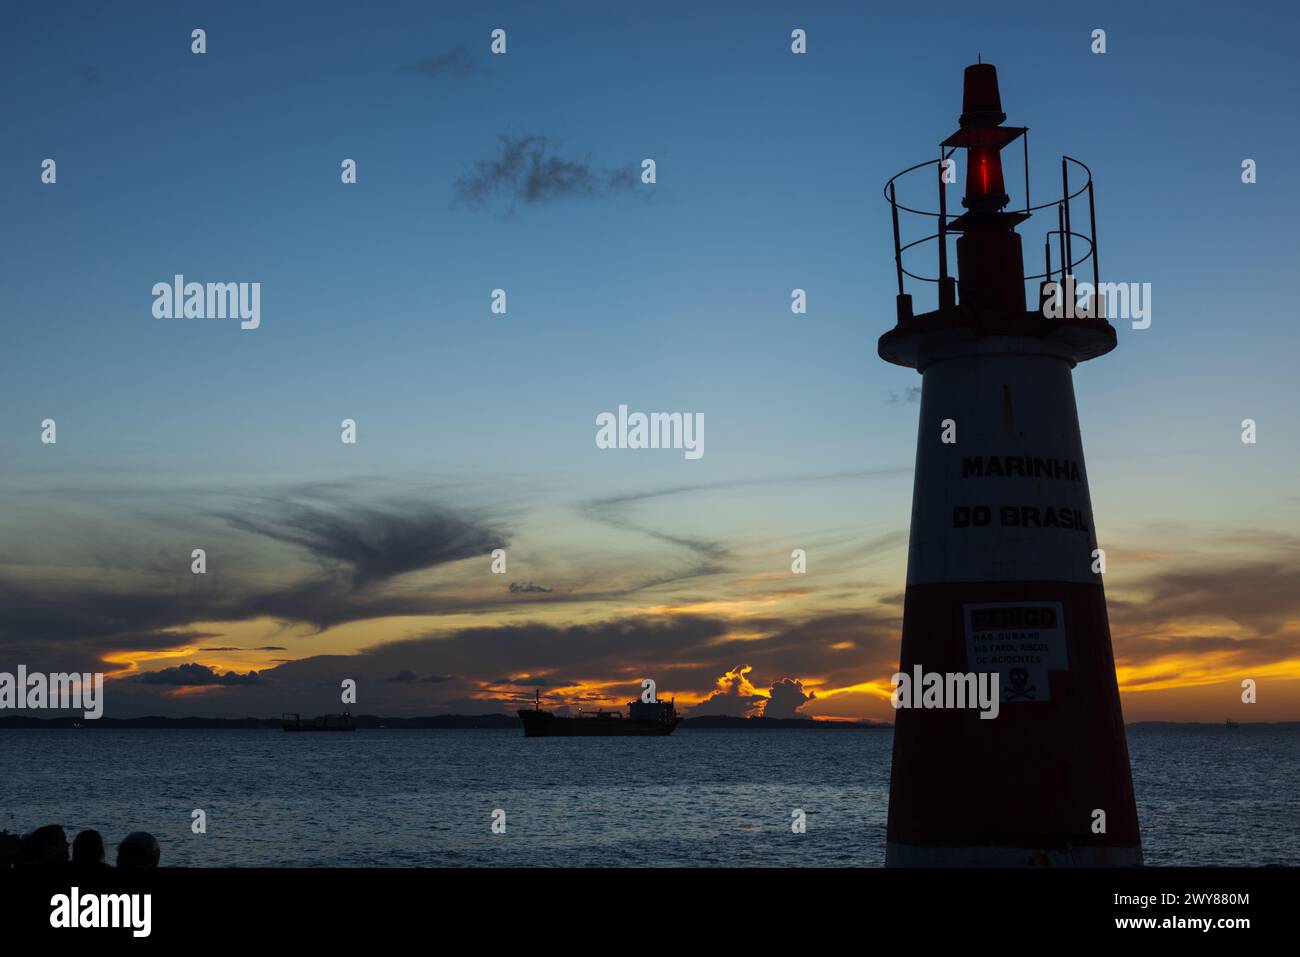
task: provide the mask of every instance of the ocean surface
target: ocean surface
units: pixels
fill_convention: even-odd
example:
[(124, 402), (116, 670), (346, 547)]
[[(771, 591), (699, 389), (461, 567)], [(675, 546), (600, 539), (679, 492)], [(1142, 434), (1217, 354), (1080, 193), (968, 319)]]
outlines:
[[(753, 731), (681, 729), (667, 738), (525, 739), (518, 730), (373, 730), (348, 734), (288, 735), (276, 730), (48, 730), (0, 730), (0, 828), (22, 833), (46, 823), (100, 830), (111, 849), (129, 830), (150, 830), (162, 844), (162, 863), (177, 866), (877, 866), (883, 864), (892, 732), (886, 731)], [(1150, 865), (1300, 865), (1300, 730), (1245, 725), (1239, 729), (1138, 727), (1128, 732), (1146, 861)], [(807, 833), (791, 833), (791, 810), (807, 812)], [(194, 809), (206, 811), (207, 833), (191, 833)], [(491, 833), (492, 813), (505, 811), (505, 834)]]

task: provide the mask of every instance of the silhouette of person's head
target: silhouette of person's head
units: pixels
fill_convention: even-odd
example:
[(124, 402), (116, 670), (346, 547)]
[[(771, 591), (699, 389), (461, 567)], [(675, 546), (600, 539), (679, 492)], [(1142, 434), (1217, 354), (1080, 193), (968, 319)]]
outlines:
[(67, 864), (69, 847), (66, 835), (61, 825), (47, 825), (37, 829), (22, 839), (15, 862), (16, 866), (33, 867), (59, 867)]
[(88, 867), (104, 866), (105, 860), (105, 846), (102, 836), (97, 830), (86, 829), (77, 834), (72, 844), (72, 863), (77, 866)]
[(147, 832), (137, 831), (127, 835), (118, 846), (116, 864), (119, 869), (157, 868), (160, 858), (160, 847), (156, 839)]

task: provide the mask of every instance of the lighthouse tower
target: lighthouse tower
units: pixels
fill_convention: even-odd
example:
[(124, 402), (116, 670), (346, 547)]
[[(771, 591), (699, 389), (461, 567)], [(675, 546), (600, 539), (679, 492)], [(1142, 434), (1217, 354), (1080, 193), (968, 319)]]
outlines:
[[(1137, 818), (1072, 378), (1075, 365), (1113, 350), (1116, 334), (1096, 303), (1097, 249), (1091, 172), (1075, 159), (1062, 158), (1062, 199), (1029, 206), (1027, 128), (1004, 126), (996, 69), (983, 63), (966, 68), (960, 129), (941, 144), (939, 158), (903, 171), (885, 186), (893, 215), (898, 287), (898, 324), (879, 339), (879, 356), (923, 375), (900, 664), (902, 674), (998, 675), (997, 717), (971, 707), (902, 707), (896, 713), (886, 855), (887, 866), (1137, 865), (1142, 861)], [(1060, 284), (1071, 299), (1075, 267), (1091, 261), (1093, 293), (1075, 309), (1027, 309), (1025, 282), (1038, 279), (1039, 308)], [(900, 205), (897, 181), (905, 174), (928, 171), (938, 180), (938, 214)], [(1001, 155), (1018, 138), (1025, 146), (1024, 208), (1010, 211)], [(1043, 274), (1026, 275), (1018, 224), (1046, 219)], [(937, 238), (938, 276), (920, 276), (904, 267), (907, 251)], [(902, 246), (899, 213), (937, 217), (938, 234)], [(964, 213), (947, 213), (946, 174), (965, 150)], [(916, 315), (903, 276), (937, 283), (937, 309)], [(956, 234), (957, 278), (948, 276), (948, 233)], [(1086, 211), (1089, 226), (1070, 224)]]

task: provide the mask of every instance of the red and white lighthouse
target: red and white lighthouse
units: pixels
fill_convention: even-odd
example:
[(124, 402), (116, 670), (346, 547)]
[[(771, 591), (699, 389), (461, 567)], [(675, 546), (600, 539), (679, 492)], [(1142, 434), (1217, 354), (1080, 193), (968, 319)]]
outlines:
[[(1000, 710), (991, 721), (972, 708), (912, 707), (896, 711), (886, 865), (1134, 865), (1142, 863), (1138, 824), (1072, 380), (1075, 365), (1113, 350), (1116, 336), (1101, 310), (1076, 309), (1060, 320), (1026, 308), (1025, 281), (1049, 283), (1063, 280), (1089, 259), (1097, 289), (1096, 235), (1091, 174), (1081, 162), (1062, 158), (1062, 199), (1030, 207), (1027, 169), (1024, 207), (1010, 211), (1001, 151), (1021, 138), (1028, 164), (1027, 128), (1005, 127), (995, 67), (982, 63), (966, 68), (960, 129), (941, 144), (939, 158), (901, 172), (885, 188), (893, 212), (898, 286), (898, 325), (879, 339), (879, 356), (922, 373), (922, 391), (900, 664), (901, 673), (998, 674)], [(939, 212), (930, 214), (898, 204), (896, 181), (907, 172), (938, 169)], [(1044, 274), (1027, 275), (1017, 226), (1048, 210)], [(956, 151), (965, 150), (965, 213), (948, 215), (943, 170)], [(938, 240), (938, 276), (924, 277), (903, 268), (907, 249)], [(937, 217), (938, 234), (902, 246), (899, 213)], [(915, 315), (903, 276), (938, 283), (934, 311)], [(957, 278), (947, 275), (948, 233), (956, 234)], [(1069, 170), (1086, 172), (1086, 182), (1070, 194)], [(1070, 228), (1071, 213), (1087, 213), (1087, 232)]]

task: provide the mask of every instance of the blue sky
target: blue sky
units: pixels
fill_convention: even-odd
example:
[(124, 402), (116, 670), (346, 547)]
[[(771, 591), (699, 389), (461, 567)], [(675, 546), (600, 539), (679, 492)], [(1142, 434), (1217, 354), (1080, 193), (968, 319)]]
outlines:
[[(324, 481), (452, 482), (476, 507), (514, 510), (682, 485), (896, 470), (878, 480), (754, 486), (731, 507), (682, 495), (662, 521), (750, 544), (853, 528), (865, 538), (906, 527), (917, 408), (903, 398), (920, 377), (877, 358), (875, 340), (894, 323), (894, 276), (884, 182), (958, 127), (962, 69), (979, 55), (998, 66), (1008, 123), (1029, 125), (1034, 202), (1050, 198), (1064, 151), (1089, 163), (1096, 179), (1103, 279), (1153, 284), (1153, 325), (1141, 332), (1120, 324), (1118, 350), (1077, 370), (1076, 385), (1099, 526), (1134, 550), (1189, 539), (1204, 542), (1228, 529), (1295, 530), (1297, 457), (1294, 285), (1300, 205), (1291, 167), (1297, 150), (1294, 5), (960, 4), (467, 4), (9, 4), (0, 52), (9, 105), (0, 169), (0, 258), (6, 354), (0, 422), (9, 552), (43, 526), (53, 568), (87, 513), (113, 526), (112, 494), (261, 490)], [(501, 135), (551, 138), (556, 154), (605, 171), (657, 160), (658, 184), (544, 203), (458, 202), (455, 181), (498, 153)], [(616, 454), (595, 449), (594, 417), (618, 406), (705, 413), (706, 456), (692, 463), (676, 453)], [(152, 318), (150, 287), (178, 272), (195, 281), (261, 281), (262, 328)], [(539, 550), (597, 550), (558, 515), (534, 515)], [(1027, 261), (1037, 265), (1044, 223), (1023, 226)], [(431, 73), (418, 65), (464, 48), (457, 68)], [(59, 421), (58, 447), (38, 444), (39, 421)], [(358, 446), (338, 443), (340, 419), (358, 421)], [(1242, 418), (1258, 419), (1260, 444), (1240, 444)], [(508, 316), (489, 313), (489, 291), (507, 289)], [(793, 287), (808, 290), (809, 315), (790, 315)], [(359, 184), (340, 185), (341, 159), (358, 160)], [(808, 55), (788, 52), (792, 28), (808, 30)], [(507, 30), (508, 54), (489, 55), (489, 32)], [(58, 160), (58, 185), (39, 182), (43, 158)], [(1242, 159), (1258, 162), (1259, 183), (1240, 183)], [(192, 28), (207, 30), (207, 54), (190, 53)], [(1107, 53), (1090, 53), (1092, 29), (1107, 30)], [(1008, 160), (1008, 185), (1021, 183), (1018, 150)]]

